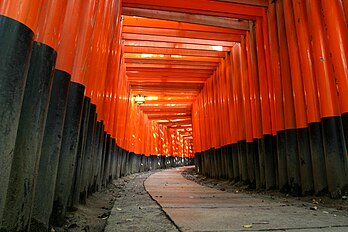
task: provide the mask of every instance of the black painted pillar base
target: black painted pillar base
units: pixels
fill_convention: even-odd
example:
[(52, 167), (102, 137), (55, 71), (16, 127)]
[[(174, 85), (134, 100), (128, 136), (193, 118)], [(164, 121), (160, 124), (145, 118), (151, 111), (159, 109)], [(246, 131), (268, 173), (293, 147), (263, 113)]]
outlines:
[(202, 153), (198, 152), (196, 153), (195, 154), (195, 165), (196, 173), (201, 174), (202, 174), (202, 167), (201, 154)]
[(26, 81), (29, 67), (29, 63), (33, 44), (33, 32), (26, 26), (19, 22), (4, 16), (0, 16), (0, 107), (0, 181), (0, 227), (2, 218), (4, 212), (5, 202), (8, 186), (11, 169), (13, 154), (15, 148), (16, 138)]
[(232, 146), (234, 145), (230, 144), (228, 145), (227, 146), (227, 163), (228, 177), (231, 181), (232, 180), (234, 179), (233, 160)]
[(238, 149), (238, 145), (236, 142), (234, 145), (233, 143), (231, 147), (232, 149), (232, 153), (233, 167), (234, 177), (234, 181), (237, 182), (241, 180), (241, 178), (239, 168), (239, 162)]
[(274, 153), (275, 151), (273, 143), (273, 136), (268, 134), (269, 135), (264, 135), (264, 150), (265, 174), (266, 190), (275, 189), (276, 187), (276, 173), (275, 169), (276, 165), (275, 160), (275, 155)]
[(247, 144), (245, 140), (243, 140), (238, 142), (238, 146), (239, 162), (239, 168), (241, 179), (241, 181), (245, 184), (249, 184), (248, 172), (247, 157)]
[(261, 188), (265, 188), (266, 186), (265, 166), (265, 145), (264, 140), (263, 138), (259, 138), (258, 140), (257, 138), (258, 146), (259, 163), (260, 179), (260, 186)]
[(259, 143), (258, 139), (254, 139), (253, 142), (253, 147), (254, 153), (253, 151), (254, 159), (254, 164), (255, 182), (255, 188), (257, 189), (261, 189), (262, 186), (260, 178), (260, 170), (259, 153)]
[(325, 161), (325, 156), (323, 142), (323, 137), (321, 128), (321, 124), (322, 123), (319, 122), (315, 123), (310, 123), (309, 126), (310, 141), (311, 157), (313, 170), (314, 190), (315, 195), (321, 195), (327, 192), (327, 179)]
[(41, 150), (41, 154), (38, 169), (38, 173), (36, 179), (34, 199), (31, 222), (31, 230), (34, 231), (48, 230), (49, 226), (49, 219), (52, 209), (54, 197), (56, 179), (60, 154), (61, 144), (62, 139), (68, 93), (70, 80), (70, 75), (67, 73), (59, 70), (55, 70), (54, 75), (52, 88), (45, 128)]
[(278, 172), (278, 184), (280, 192), (284, 193), (289, 191), (288, 180), (287, 169), (286, 140), (286, 132), (284, 131), (278, 131), (277, 134), (277, 152), (278, 160), (277, 164)]
[(303, 196), (310, 195), (314, 194), (313, 177), (313, 172), (311, 156), (310, 144), (309, 137), (309, 129), (307, 128), (299, 128), (298, 130), (297, 128), (298, 144), (299, 157), (300, 165), (301, 185), (302, 193)]
[(53, 69), (56, 58), (56, 52), (50, 47), (40, 43), (35, 42), (32, 53), (28, 77), (26, 85), (17, 135), (11, 171), (9, 188), (8, 189), (5, 208), (5, 212), (2, 223), (6, 228), (15, 231), (26, 230), (29, 228), (31, 211), (34, 193), (34, 183), (36, 176), (38, 167), (38, 163), (41, 153), (41, 148), (48, 108), (52, 85)]
[(95, 143), (96, 129), (97, 131), (96, 122), (96, 105), (92, 104), (91, 103), (90, 108), (88, 123), (88, 126), (86, 142), (86, 150), (85, 152), (86, 156), (84, 160), (84, 166), (82, 174), (82, 181), (80, 187), (80, 193), (79, 202), (83, 204), (87, 203), (86, 202), (86, 199), (90, 192), (89, 190), (92, 183), (93, 177), (93, 170), (94, 170), (92, 162), (94, 152), (96, 151), (95, 147), (97, 147), (97, 143)]
[(246, 146), (247, 156), (247, 160), (248, 176), (250, 183), (250, 188), (255, 189), (256, 187), (255, 170), (255, 164), (254, 160), (255, 154), (255, 147), (253, 142), (247, 142)]
[(73, 209), (77, 207), (80, 202), (80, 190), (83, 172), (84, 166), (85, 166), (86, 152), (85, 152), (87, 136), (89, 118), (90, 104), (90, 98), (86, 97), (85, 96), (83, 105), (81, 123), (79, 135), (78, 146), (77, 150), (75, 170), (74, 174), (73, 183), (71, 189), (69, 204), (68, 203), (69, 207)]
[(297, 130), (295, 129), (290, 129), (286, 130), (286, 147), (287, 167), (287, 171), (289, 190), (291, 195), (297, 196), (301, 195), (302, 191), (301, 188), (300, 169), (299, 160), (297, 136)]
[(348, 151), (348, 113), (343, 113), (341, 116), (343, 128), (345, 138), (346, 148)]
[(51, 218), (52, 223), (56, 225), (61, 226), (64, 224), (68, 201), (71, 188), (73, 180), (73, 175), (75, 170), (77, 150), (80, 127), (82, 109), (83, 105), (84, 95), (84, 86), (75, 82), (71, 82), (68, 95), (68, 100), (66, 113), (63, 134), (63, 138), (61, 148), (58, 171), (57, 176), (55, 192), (55, 198)]
[(330, 194), (332, 198), (339, 198), (348, 191), (348, 167), (347, 152), (344, 135), (341, 117), (329, 117), (327, 118), (322, 118), (322, 128), (325, 153), (326, 168), (327, 172), (328, 188)]

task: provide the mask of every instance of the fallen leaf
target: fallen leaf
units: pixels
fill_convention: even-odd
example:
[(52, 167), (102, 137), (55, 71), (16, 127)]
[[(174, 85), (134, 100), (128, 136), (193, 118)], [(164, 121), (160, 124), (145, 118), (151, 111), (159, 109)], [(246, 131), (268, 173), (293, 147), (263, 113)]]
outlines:
[(247, 224), (245, 225), (241, 226), (244, 228), (252, 228), (252, 224)]

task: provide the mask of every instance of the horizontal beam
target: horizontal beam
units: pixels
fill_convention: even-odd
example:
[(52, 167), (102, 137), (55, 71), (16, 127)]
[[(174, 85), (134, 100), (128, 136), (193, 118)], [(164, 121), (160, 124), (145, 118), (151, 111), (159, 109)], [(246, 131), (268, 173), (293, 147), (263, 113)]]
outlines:
[(168, 20), (178, 22), (182, 22), (200, 25), (209, 26), (240, 30), (245, 30), (245, 31), (249, 30), (248, 21), (246, 20), (237, 20), (225, 17), (221, 17), (211, 16), (196, 14), (183, 13), (167, 11), (159, 10), (144, 9), (140, 8), (132, 7), (123, 7), (122, 11), (123, 15), (141, 17), (163, 20)]
[[(179, 30), (184, 30), (199, 31), (210, 32), (225, 33), (236, 34), (245, 33), (245, 30), (236, 29), (213, 26), (200, 25), (191, 23), (179, 22), (168, 20), (154, 19), (146, 17), (147, 18), (139, 17), (135, 17), (124, 15), (123, 20), (123, 26), (143, 27), (152, 28), (174, 29)], [(231, 21), (231, 19), (228, 20)]]
[(149, 109), (145, 108), (143, 109), (142, 109), (145, 114), (147, 114), (151, 112), (155, 113), (162, 112), (173, 112), (178, 113), (191, 112), (191, 108), (163, 108)]
[(150, 66), (152, 67), (129, 67), (131, 66), (127, 67), (127, 73), (130, 72), (134, 73), (145, 72), (152, 72), (161, 73), (165, 72), (170, 73), (168, 72), (179, 73), (183, 73), (181, 74), (187, 73), (206, 74), (212, 73), (210, 72), (212, 71), (207, 69), (203, 70), (199, 70), (194, 69), (190, 70), (179, 68), (157, 68)]
[(166, 10), (174, 12), (185, 12), (196, 13), (215, 16), (219, 15), (223, 16), (228, 15), (231, 17), (242, 18), (254, 19), (257, 17), (262, 17), (264, 12), (263, 13), (263, 8), (255, 6), (251, 6), (235, 3), (223, 2), (219, 1), (203, 0), (189, 0), (191, 1), (183, 0), (169, 0), (165, 1), (151, 0), (123, 0), (122, 6), (127, 7), (138, 7), (144, 9), (149, 9)]
[(174, 121), (164, 122), (161, 124), (168, 125), (169, 125), (169, 126), (174, 124), (179, 125), (193, 124), (192, 123), (192, 119), (184, 119), (186, 120), (178, 121)]
[(241, 37), (239, 36), (238, 38), (234, 37), (235, 41), (223, 41), (204, 39), (183, 38), (178, 37), (174, 37), (159, 35), (142, 35), (140, 36), (136, 34), (124, 33), (123, 32), (122, 37), (125, 41), (130, 40), (140, 40), (144, 41), (163, 42), (171, 42), (175, 43), (192, 44), (208, 45), (212, 46), (216, 46), (233, 47), (235, 43), (235, 42), (239, 42), (241, 41)]
[(179, 55), (190, 56), (194, 56), (211, 57), (224, 58), (226, 54), (225, 52), (215, 51), (194, 50), (190, 49), (181, 49), (173, 48), (175, 49), (167, 48), (163, 48), (143, 47), (136, 47), (126, 46), (124, 50), (125, 53), (146, 54), (157, 54), (172, 55), (176, 55), (181, 56)]
[(268, 0), (214, 0), (212, 1), (226, 2), (242, 4), (249, 5), (257, 6), (268, 7)]
[(220, 51), (231, 51), (231, 47), (215, 46), (208, 45), (190, 44), (175, 43), (169, 42), (157, 42), (151, 41), (131, 40), (126, 40), (124, 43), (125, 46), (147, 47), (169, 48), (191, 49), (200, 50)]
[(165, 29), (159, 28), (151, 28), (135, 27), (123, 26), (123, 33), (143, 35), (165, 35), (171, 37), (187, 38), (196, 39), (214, 40), (219, 41), (233, 41), (231, 42), (239, 41), (242, 33), (229, 34), (225, 33), (213, 32), (191, 31), (187, 30)]
[(180, 83), (154, 82), (148, 82), (144, 83), (140, 83), (142, 84), (134, 83), (136, 84), (131, 84), (132, 87), (137, 86), (138, 89), (145, 88), (153, 87), (154, 89), (159, 88), (163, 89), (166, 88), (177, 88), (178, 92), (180, 90), (187, 90), (185, 89), (194, 90), (200, 90), (203, 86), (203, 82), (202, 84), (194, 83)]
[(162, 115), (148, 115), (148, 119), (153, 120), (167, 120), (184, 119), (190, 119), (193, 117), (190, 115), (185, 116), (173, 115), (164, 115), (160, 114)]
[(191, 118), (191, 112), (180, 113), (170, 112), (165, 112), (161, 113), (151, 112), (153, 113), (148, 113), (149, 118), (150, 117), (155, 116), (179, 116), (177, 117), (190, 116)]
[(209, 66), (199, 66), (197, 65), (193, 66), (179, 65), (175, 65), (153, 64), (138, 64), (132, 63), (126, 65), (126, 70), (133, 70), (138, 71), (135, 69), (130, 69), (133, 68), (148, 68), (152, 69), (152, 68), (171, 69), (190, 69), (195, 70), (193, 69), (202, 70), (213, 70), (216, 68)]
[(219, 63), (224, 59), (219, 58), (209, 57), (189, 56), (176, 56), (170, 55), (158, 56), (151, 56), (144, 54), (137, 54), (128, 53), (124, 54), (124, 56), (125, 59), (130, 58), (130, 59), (151, 60), (158, 60), (177, 61), (190, 61), (209, 62)]
[(149, 71), (145, 72), (131, 71), (127, 71), (126, 74), (129, 78), (146, 77), (167, 78), (165, 77), (178, 78), (189, 77), (196, 78), (205, 78), (207, 77), (207, 73), (203, 73), (187, 72), (163, 72), (165, 73)]
[(131, 85), (132, 84), (147, 82), (153, 83), (155, 82), (159, 84), (164, 83), (193, 83), (198, 84), (196, 83), (202, 84), (206, 83), (206, 82), (208, 78), (186, 77), (181, 78), (177, 78), (163, 77), (164, 78), (156, 77), (128, 77), (128, 81)]
[[(138, 93), (140, 93), (146, 95), (152, 94), (157, 92), (157, 95), (162, 94), (167, 94), (167, 96), (175, 96), (175, 94), (180, 95), (185, 95), (189, 96), (190, 95), (194, 95), (199, 94), (202, 88), (194, 88), (196, 89), (189, 88), (192, 86), (188, 86), (188, 88), (181, 88), (183, 87), (178, 88), (177, 86), (170, 87), (157, 86), (159, 85), (153, 86), (144, 86), (136, 84), (132, 85), (131, 84), (131, 88), (136, 89)], [(168, 93), (163, 93), (166, 92)]]
[(192, 66), (193, 65), (204, 66), (208, 66), (217, 67), (218, 65), (218, 63), (209, 62), (191, 61), (187, 61), (169, 60), (156, 60), (138, 59), (125, 59), (125, 63), (130, 64), (128, 63), (145, 64), (167, 64), (182, 65), (188, 65)]
[(172, 97), (189, 96), (195, 98), (199, 92), (197, 92), (197, 90), (192, 91), (194, 92), (185, 92), (181, 90), (177, 90), (164, 92), (163, 90), (159, 89), (153, 89), (147, 90), (139, 89), (135, 86), (130, 86), (134, 89), (132, 89), (132, 92), (134, 95), (139, 94), (143, 94), (146, 96), (150, 96), (154, 95), (155, 96), (168, 97)]

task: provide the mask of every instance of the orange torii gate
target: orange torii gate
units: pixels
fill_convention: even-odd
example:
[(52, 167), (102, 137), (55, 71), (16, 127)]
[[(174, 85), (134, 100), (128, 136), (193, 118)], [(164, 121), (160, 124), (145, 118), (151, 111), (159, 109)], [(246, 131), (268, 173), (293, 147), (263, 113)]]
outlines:
[[(252, 188), (278, 189), (296, 195), (318, 194), (327, 191), (334, 197), (339, 197), (348, 187), (347, 145), (348, 141), (348, 66), (347, 62), (348, 50), (348, 2), (343, 0), (302, 0), (298, 1), (236, 0), (166, 0), (111, 0), (107, 1), (87, 0), (1, 0), (0, 5), (0, 207), (1, 230), (26, 230), (31, 227), (49, 229), (49, 217), (56, 218), (52, 223), (60, 224), (64, 222), (67, 208), (85, 202), (87, 195), (106, 187), (111, 180), (135, 172), (191, 164), (194, 160), (198, 172), (207, 176), (229, 178), (248, 183)], [(145, 104), (135, 102), (136, 94), (145, 97)]]

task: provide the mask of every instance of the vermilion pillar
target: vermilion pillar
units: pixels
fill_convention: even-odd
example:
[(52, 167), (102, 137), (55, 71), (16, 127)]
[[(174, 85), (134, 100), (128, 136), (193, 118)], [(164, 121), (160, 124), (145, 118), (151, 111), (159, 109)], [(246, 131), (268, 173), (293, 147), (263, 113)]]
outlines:
[(306, 111), (306, 101), (304, 93), (303, 77), (299, 55), (299, 48), (297, 43), (298, 39), (297, 35), (293, 32), (296, 31), (294, 18), (293, 7), (290, 0), (283, 1), (284, 5), (284, 13), (287, 37), (288, 39), (288, 47), (290, 62), (290, 67), (294, 101), (296, 122), (296, 133), (298, 137), (297, 143), (299, 158), (300, 165), (301, 183), (301, 190), (303, 195), (310, 194), (313, 190), (313, 183), (312, 164), (311, 160), (309, 143), (308, 130), (308, 121)]
[(304, 1), (294, 1), (293, 5), (297, 35), (301, 66), (303, 86), (306, 103), (307, 119), (309, 128), (308, 132), (310, 145), (311, 158), (313, 169), (314, 192), (318, 194), (327, 187), (324, 153), (320, 121), (320, 113), (317, 89), (317, 85), (315, 75), (313, 64), (313, 51), (311, 47), (311, 43), (309, 33), (308, 21), (305, 3)]
[[(322, 14), (322, 7), (319, 1), (306, 0), (306, 4), (309, 23), (310, 33), (313, 39), (312, 46), (313, 50), (315, 74), (317, 78), (317, 82), (319, 99), (322, 128), (324, 147), (328, 189), (332, 197), (339, 197), (341, 193), (341, 190), (347, 186), (347, 172), (348, 168), (347, 163), (347, 152), (344, 139), (344, 133), (342, 129), (342, 122), (340, 116), (339, 100), (338, 97), (336, 82), (334, 78), (334, 73), (332, 69), (332, 63), (336, 60), (330, 60), (330, 48), (337, 48), (337, 44), (341, 44), (341, 40), (337, 41), (333, 44), (327, 40), (327, 33), (324, 26), (324, 22)], [(338, 64), (343, 61), (336, 61)]]
[[(272, 79), (271, 64), (269, 46), (268, 30), (267, 23), (267, 19), (265, 14), (261, 19), (256, 19), (256, 35), (258, 52), (259, 66), (259, 72), (261, 71), (260, 75), (259, 73), (261, 95), (262, 101), (263, 121), (263, 140), (260, 141), (259, 146), (259, 152), (264, 154), (265, 170), (266, 189), (274, 188), (276, 185), (276, 179), (275, 158), (276, 160), (275, 152), (276, 147), (273, 143), (273, 136), (271, 136), (275, 134), (275, 120), (274, 101), (271, 97), (273, 93)], [(261, 66), (265, 66), (262, 69)], [(267, 94), (263, 93), (267, 91)]]
[(281, 191), (285, 191), (287, 184), (286, 157), (286, 153), (285, 144), (286, 146), (285, 133), (284, 109), (282, 86), (281, 70), (280, 61), (280, 53), (278, 37), (278, 33), (276, 12), (276, 8), (275, 4), (270, 4), (268, 10), (268, 25), (270, 48), (270, 54), (272, 77), (273, 95), (270, 96), (274, 101), (275, 114), (274, 121), (275, 119), (276, 140), (277, 160), (278, 186)]
[(334, 72), (338, 89), (338, 95), (340, 104), (340, 108), (344, 129), (345, 136), (346, 148), (348, 148), (348, 104), (347, 100), (348, 94), (348, 44), (345, 42), (348, 41), (348, 29), (345, 19), (344, 10), (340, 1), (341, 0), (334, 0), (329, 2), (327, 1), (321, 1), (323, 13), (324, 20), (326, 24), (327, 34), (328, 41), (330, 45), (329, 47), (332, 54), (332, 63), (334, 68)]
[(263, 137), (263, 127), (261, 118), (262, 118), (260, 95), (260, 87), (259, 72), (257, 54), (255, 27), (256, 26), (250, 24), (250, 30), (247, 34), (247, 41), (249, 42), (246, 47), (247, 48), (247, 52), (249, 76), (250, 91), (251, 103), (251, 111), (253, 130), (254, 146), (256, 150), (255, 153), (255, 170), (256, 188), (265, 187), (266, 183), (265, 176), (265, 171), (264, 152), (260, 152), (259, 143)]
[[(299, 161), (297, 149), (296, 125), (294, 108), (294, 104), (291, 79), (288, 46), (287, 47), (288, 40), (286, 36), (286, 31), (284, 18), (283, 3), (279, 1), (280, 2), (276, 2), (276, 11), (278, 32), (278, 36), (280, 55), (281, 78), (282, 82), (283, 103), (284, 111), (284, 122), (285, 126), (286, 152), (287, 174), (288, 179), (287, 184), (292, 192), (296, 195), (299, 191), (300, 182), (299, 167)], [(284, 184), (284, 191), (286, 187)]]

